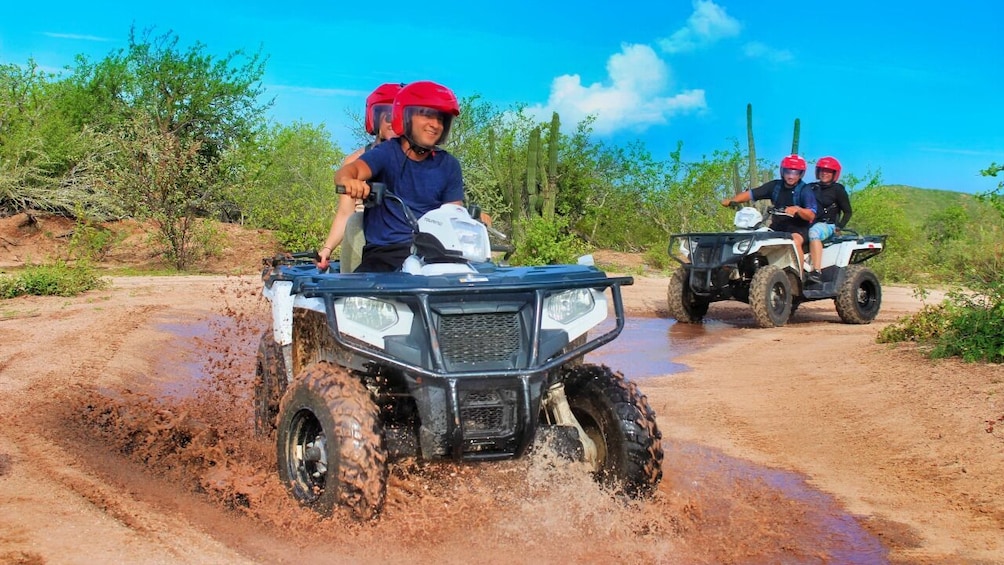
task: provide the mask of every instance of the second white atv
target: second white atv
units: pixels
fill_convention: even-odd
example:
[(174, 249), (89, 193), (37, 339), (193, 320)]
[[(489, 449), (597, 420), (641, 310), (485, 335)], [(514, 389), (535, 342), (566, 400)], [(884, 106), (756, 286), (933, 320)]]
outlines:
[[(799, 264), (796, 244), (789, 233), (774, 231), (765, 226), (760, 212), (755, 207), (744, 207), (736, 212), (735, 231), (715, 233), (684, 233), (671, 236), (668, 253), (682, 265), (672, 275), (666, 294), (669, 314), (682, 323), (697, 323), (703, 320), (712, 301), (738, 300), (749, 304), (759, 327), (783, 326), (800, 303), (833, 298), (839, 316), (844, 323), (868, 324), (877, 316), (881, 305), (881, 286), (876, 274), (862, 263), (883, 251), (886, 235), (863, 236), (847, 230), (824, 241), (820, 284), (808, 282), (805, 268)], [(804, 260), (806, 268), (811, 264), (807, 253)]]

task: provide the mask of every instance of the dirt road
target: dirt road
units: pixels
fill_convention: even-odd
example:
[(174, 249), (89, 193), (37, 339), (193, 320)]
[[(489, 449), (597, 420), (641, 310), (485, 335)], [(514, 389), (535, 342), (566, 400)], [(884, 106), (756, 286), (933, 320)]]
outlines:
[[(657, 413), (666, 451), (665, 477), (654, 500), (627, 504), (602, 494), (580, 470), (539, 454), (524, 461), (479, 466), (398, 464), (392, 469), (387, 508), (379, 521), (358, 525), (338, 515), (324, 521), (292, 504), (275, 478), (273, 448), (251, 434), (250, 382), (255, 345), (267, 319), (255, 277), (114, 278), (109, 288), (74, 298), (26, 297), (0, 302), (0, 563), (162, 563), (425, 562), (874, 563), (1004, 563), (1004, 423), (990, 424), (1004, 416), (1004, 367), (928, 360), (910, 348), (875, 344), (877, 329), (921, 305), (906, 288), (886, 287), (880, 319), (870, 326), (841, 325), (830, 302), (804, 305), (786, 328), (752, 329), (752, 318), (742, 305), (714, 304), (709, 317), (726, 322), (726, 329), (674, 326), (673, 334), (692, 351), (673, 360), (690, 370), (645, 379), (642, 387)], [(666, 279), (639, 277), (625, 292), (629, 316), (663, 316)]]

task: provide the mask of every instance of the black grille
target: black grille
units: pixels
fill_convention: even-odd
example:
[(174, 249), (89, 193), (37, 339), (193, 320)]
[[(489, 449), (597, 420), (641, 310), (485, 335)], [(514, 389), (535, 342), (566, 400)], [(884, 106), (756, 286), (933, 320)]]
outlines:
[(487, 436), (491, 437), (508, 434), (514, 431), (515, 414), (517, 395), (515, 391), (509, 390), (477, 390), (475, 391), (460, 391), (460, 404), (461, 420), (465, 438), (476, 438), (480, 436)]
[(445, 315), (440, 319), (439, 336), (441, 348), (447, 363), (477, 363), (506, 361), (520, 349), (520, 321), (518, 313), (479, 313), (477, 314), (459, 314)]
[(698, 245), (692, 252), (691, 262), (696, 266), (709, 266), (718, 263), (721, 259), (722, 253), (722, 249), (721, 245), (705, 245)]

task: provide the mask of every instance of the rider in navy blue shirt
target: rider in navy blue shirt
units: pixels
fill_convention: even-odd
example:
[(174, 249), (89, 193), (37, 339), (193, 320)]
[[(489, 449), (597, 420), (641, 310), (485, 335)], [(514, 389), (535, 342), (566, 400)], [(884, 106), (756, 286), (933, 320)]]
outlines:
[[(464, 191), (460, 165), (456, 158), (437, 146), (446, 141), (454, 117), (460, 115), (456, 96), (446, 87), (427, 81), (418, 81), (406, 86), (395, 96), (392, 113), (392, 127), (399, 137), (384, 143), (365, 153), (357, 160), (343, 166), (335, 173), (335, 185), (345, 186), (346, 194), (354, 198), (365, 198), (370, 191), (366, 181), (383, 182), (388, 190), (401, 198), (418, 217), (446, 203), (463, 205)], [(382, 205), (366, 209), (364, 215), (364, 231), (367, 243), (363, 249), (362, 262), (355, 272), (386, 272), (398, 270), (410, 254), (414, 234), (400, 205), (386, 201)]]

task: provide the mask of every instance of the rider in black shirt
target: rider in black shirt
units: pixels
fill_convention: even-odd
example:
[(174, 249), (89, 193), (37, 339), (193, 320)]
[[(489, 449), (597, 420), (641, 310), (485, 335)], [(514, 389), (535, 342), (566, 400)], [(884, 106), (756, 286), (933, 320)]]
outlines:
[(827, 156), (819, 159), (816, 164), (816, 182), (809, 185), (816, 197), (818, 205), (817, 215), (808, 232), (810, 253), (813, 270), (808, 276), (808, 280), (815, 283), (821, 282), (820, 274), (822, 257), (823, 241), (845, 226), (853, 214), (848, 195), (844, 186), (837, 182), (841, 169), (839, 161), (835, 157)]

